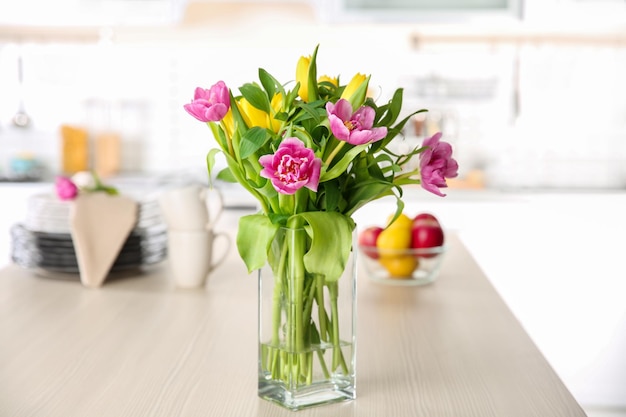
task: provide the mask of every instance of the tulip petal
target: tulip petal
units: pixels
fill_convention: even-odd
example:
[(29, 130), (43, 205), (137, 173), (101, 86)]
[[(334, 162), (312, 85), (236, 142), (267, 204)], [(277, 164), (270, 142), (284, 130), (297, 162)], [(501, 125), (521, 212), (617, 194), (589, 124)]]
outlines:
[(191, 103), (186, 104), (183, 106), (186, 111), (195, 118), (203, 122), (214, 122), (222, 120), (230, 108), (230, 94), (227, 86), (223, 81), (219, 81), (209, 89), (204, 89), (198, 86), (194, 92), (194, 98)]
[(353, 145), (359, 145), (374, 142), (383, 138), (387, 135), (387, 127), (382, 127), (372, 128), (375, 116), (375, 110), (368, 106), (363, 106), (354, 113), (352, 113), (352, 105), (346, 99), (340, 99), (334, 104), (330, 102), (326, 105), (327, 113), (331, 130), (334, 136), (341, 141), (345, 141)]
[(341, 119), (334, 115), (329, 115), (328, 117), (331, 130), (334, 135), (340, 140), (344, 141), (348, 141), (350, 134), (349, 130)]
[(363, 106), (355, 112), (352, 118), (359, 120), (362, 129), (370, 129), (372, 128), (375, 116), (375, 110), (368, 106)]
[(446, 178), (455, 178), (458, 174), (458, 162), (452, 158), (452, 146), (446, 142), (440, 142), (441, 131), (431, 137), (424, 140), (423, 146), (428, 147), (420, 155), (420, 164), (421, 184), (424, 189), (439, 196), (446, 196), (438, 189), (447, 187)]
[(302, 187), (306, 187), (314, 191), (317, 191), (321, 169), (321, 159), (315, 157), (314, 152), (310, 149), (305, 147), (303, 142), (299, 138), (291, 137), (282, 141), (277, 150), (273, 155), (264, 155), (259, 158), (259, 162), (263, 167), (260, 173), (261, 176), (270, 180), (275, 190), (282, 194), (293, 194)]

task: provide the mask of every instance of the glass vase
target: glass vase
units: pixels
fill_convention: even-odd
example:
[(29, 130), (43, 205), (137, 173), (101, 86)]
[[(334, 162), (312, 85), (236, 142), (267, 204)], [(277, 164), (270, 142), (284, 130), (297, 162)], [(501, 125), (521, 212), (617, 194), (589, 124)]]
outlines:
[[(356, 322), (356, 253), (354, 244), (342, 275), (338, 280), (328, 282), (324, 276), (312, 274), (307, 271), (303, 259), (311, 240), (304, 229), (281, 228), (274, 239), (266, 267), (259, 270), (259, 376), (258, 394), (261, 398), (274, 402), (291, 410), (297, 410), (313, 406), (355, 399)], [(335, 253), (328, 252), (328, 257), (338, 257)]]

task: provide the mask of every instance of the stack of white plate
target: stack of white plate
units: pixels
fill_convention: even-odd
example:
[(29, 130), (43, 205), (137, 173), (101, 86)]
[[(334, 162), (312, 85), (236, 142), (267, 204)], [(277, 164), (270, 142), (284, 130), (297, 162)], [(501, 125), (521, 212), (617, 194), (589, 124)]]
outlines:
[[(13, 262), (25, 268), (36, 268), (52, 272), (76, 274), (80, 273), (76, 255), (71, 235), (66, 233), (33, 232), (21, 224), (15, 224), (11, 229), (12, 250), (11, 255)], [(111, 268), (112, 273), (140, 267), (160, 262), (166, 257), (167, 247), (167, 239), (166, 230), (162, 228), (153, 228), (149, 229), (134, 229), (125, 242)]]
[[(54, 193), (32, 195), (28, 202), (26, 216), (23, 223), (14, 224), (11, 230), (12, 251), (11, 256), (14, 263), (27, 268), (35, 268), (46, 271), (75, 274), (80, 273), (71, 234), (70, 218), (71, 202), (60, 200)], [(167, 255), (167, 228), (162, 217), (158, 200), (153, 195), (123, 193), (124, 195), (135, 198), (138, 203), (138, 218), (135, 226), (129, 235), (111, 269), (111, 273), (156, 263), (165, 259)]]
[[(57, 233), (70, 233), (71, 229), (70, 224), (70, 210), (72, 202), (60, 200), (55, 194), (50, 193), (34, 194), (29, 198), (24, 226), (29, 230), (38, 232)], [(158, 202), (154, 196), (136, 196), (125, 194), (136, 199), (138, 203), (138, 217), (136, 228), (141, 229), (149, 228), (157, 226), (164, 226), (164, 223)]]

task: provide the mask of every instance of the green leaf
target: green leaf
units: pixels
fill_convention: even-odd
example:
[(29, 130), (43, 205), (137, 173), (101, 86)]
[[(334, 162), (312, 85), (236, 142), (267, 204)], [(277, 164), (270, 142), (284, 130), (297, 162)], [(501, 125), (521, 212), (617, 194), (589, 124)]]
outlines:
[(216, 179), (218, 179), (222, 181), (231, 183), (235, 183), (238, 181), (237, 180), (230, 170), (231, 169), (227, 167), (221, 170), (220, 170), (216, 176)]
[(259, 188), (263, 186), (267, 180), (260, 176), (261, 166), (257, 164), (259, 162), (254, 158), (248, 158), (243, 160), (241, 164), (246, 177), (249, 181), (255, 188)]
[(306, 130), (298, 126), (294, 126), (294, 128), (291, 134), (293, 136), (298, 138), (304, 142), (305, 146), (309, 148), (313, 148), (313, 141), (310, 135), (309, 131)]
[(239, 89), (245, 99), (253, 106), (258, 109), (270, 114), (271, 110), (270, 102), (267, 95), (258, 85), (251, 83), (247, 83), (242, 86)]
[(317, 80), (317, 69), (316, 58), (319, 46), (318, 44), (315, 48), (310, 61), (308, 76), (307, 80), (308, 84), (308, 102), (312, 102), (316, 101), (319, 97), (318, 85)]
[(389, 182), (372, 179), (372, 180), (359, 182), (357, 186), (352, 189), (350, 194), (348, 197), (348, 202), (347, 213), (354, 213), (359, 208), (372, 201), (388, 195), (392, 194), (392, 190), (395, 186)]
[(309, 250), (303, 257), (306, 270), (310, 273), (324, 275), (326, 282), (333, 282), (338, 280), (345, 269), (352, 247), (352, 232), (356, 226), (350, 217), (336, 212), (326, 212), (317, 211), (301, 213), (294, 216), (302, 217), (308, 225), (307, 231), (311, 238), (311, 246)]
[(239, 183), (259, 201), (264, 212), (268, 212), (269, 209), (268, 204), (268, 200), (256, 189), (250, 185), (245, 176), (245, 172), (243, 171), (241, 167), (236, 160), (227, 153), (224, 153), (225, 158), (229, 169), (231, 174), (236, 180)]
[(244, 134), (247, 129), (247, 126), (239, 110), (239, 106), (235, 103), (237, 103), (231, 92), (230, 95), (231, 109), (233, 116), (233, 122), (236, 130), (241, 130)]
[(390, 102), (385, 115), (379, 123), (380, 125), (389, 126), (394, 123), (400, 113), (402, 105), (403, 95), (403, 88), (398, 88), (395, 92)]
[(320, 182), (328, 181), (338, 177), (347, 170), (348, 167), (355, 157), (369, 146), (369, 144), (363, 144), (361, 145), (357, 145), (352, 148), (346, 152), (340, 160), (329, 170), (321, 175)]
[(245, 264), (249, 273), (264, 266), (267, 260), (268, 252), (273, 239), (279, 227), (273, 223), (268, 216), (261, 214), (250, 215), (242, 216), (239, 221), (237, 237), (237, 246), (239, 253)]
[(219, 145), (222, 149), (227, 149), (227, 141), (226, 136), (222, 129), (221, 129), (217, 123), (209, 122), (207, 124), (211, 130), (214, 137), (214, 138)]
[(306, 120), (310, 118), (314, 120), (316, 124), (320, 124), (322, 114), (318, 110), (314, 103), (299, 103), (298, 106), (306, 113), (303, 115), (301, 115), (293, 122)]
[(280, 85), (274, 77), (269, 74), (265, 69), (259, 68), (258, 73), (259, 71), (259, 79), (265, 91), (266, 91), (270, 101), (276, 93), (276, 85)]
[(239, 150), (241, 159), (245, 159), (252, 155), (266, 143), (270, 136), (266, 129), (257, 126), (248, 130), (241, 139), (240, 144)]
[(422, 109), (417, 111), (413, 112), (407, 116), (401, 121), (393, 127), (393, 129), (396, 133), (395, 134), (399, 133), (410, 119), (413, 116), (420, 113), (428, 111), (426, 109)]
[(339, 202), (341, 198), (341, 192), (340, 187), (336, 179), (331, 181), (324, 183), (325, 197), (326, 201), (325, 202), (326, 208), (325, 206), (326, 211), (335, 211), (339, 206)]
[(289, 116), (289, 114), (285, 112), (279, 112), (274, 115), (275, 120), (284, 121), (288, 120)]
[(286, 97), (285, 102), (287, 105), (291, 105), (293, 102), (298, 96), (298, 94), (300, 83), (296, 83), (296, 85), (294, 89), (290, 91), (288, 95)]
[(209, 182), (209, 184), (212, 188), (212, 174), (213, 168), (215, 164), (215, 155), (222, 151), (221, 150), (217, 148), (212, 148), (207, 154), (206, 159)]
[(114, 196), (119, 194), (119, 192), (115, 187), (103, 185), (100, 190), (104, 191), (106, 194)]
[(428, 111), (426, 109), (422, 109), (412, 113), (407, 116), (401, 121), (393, 127), (388, 129), (388, 133), (386, 137), (382, 140), (376, 142), (372, 144), (372, 152), (376, 152), (380, 149), (385, 147), (401, 132), (405, 125), (410, 119), (410, 118), (416, 114)]
[(388, 224), (392, 224), (402, 213), (404, 208), (404, 203), (401, 199), (400, 197), (396, 196), (396, 210), (394, 214), (390, 220), (389, 220)]
[[(403, 178), (395, 180), (394, 179), (394, 184), (399, 186), (410, 185), (417, 185), (421, 184), (421, 179), (418, 178), (404, 177)], [(415, 170), (414, 174), (419, 174), (419, 170)]]
[(240, 125), (235, 121), (234, 127), (234, 131), (231, 139), (232, 153), (233, 157), (239, 164), (241, 161), (239, 157), (240, 153), (240, 143), (242, 134), (246, 133), (248, 129), (240, 129)]

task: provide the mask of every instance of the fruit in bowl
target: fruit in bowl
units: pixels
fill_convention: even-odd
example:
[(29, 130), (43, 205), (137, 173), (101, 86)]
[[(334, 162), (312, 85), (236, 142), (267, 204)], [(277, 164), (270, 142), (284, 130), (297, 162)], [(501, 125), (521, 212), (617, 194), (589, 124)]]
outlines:
[(366, 270), (372, 280), (401, 285), (421, 285), (433, 282), (438, 273), (444, 251), (444, 232), (437, 218), (429, 213), (421, 213), (412, 218), (402, 213), (395, 221), (384, 228), (377, 226), (370, 226), (360, 232), (358, 239), (360, 252), (367, 256), (362, 258)]
[(368, 256), (372, 257), (377, 260), (378, 254), (376, 250), (376, 246), (377, 240), (379, 236), (384, 229), (379, 226), (370, 226), (363, 230), (358, 236), (358, 243), (361, 248), (363, 248), (363, 253)]
[[(429, 213), (420, 213), (413, 219), (411, 234), (412, 232), (411, 247), (415, 249), (424, 249), (442, 246), (444, 242), (444, 232), (437, 218), (433, 215)], [(430, 257), (435, 256), (432, 254), (428, 254), (424, 252), (422, 257)]]

